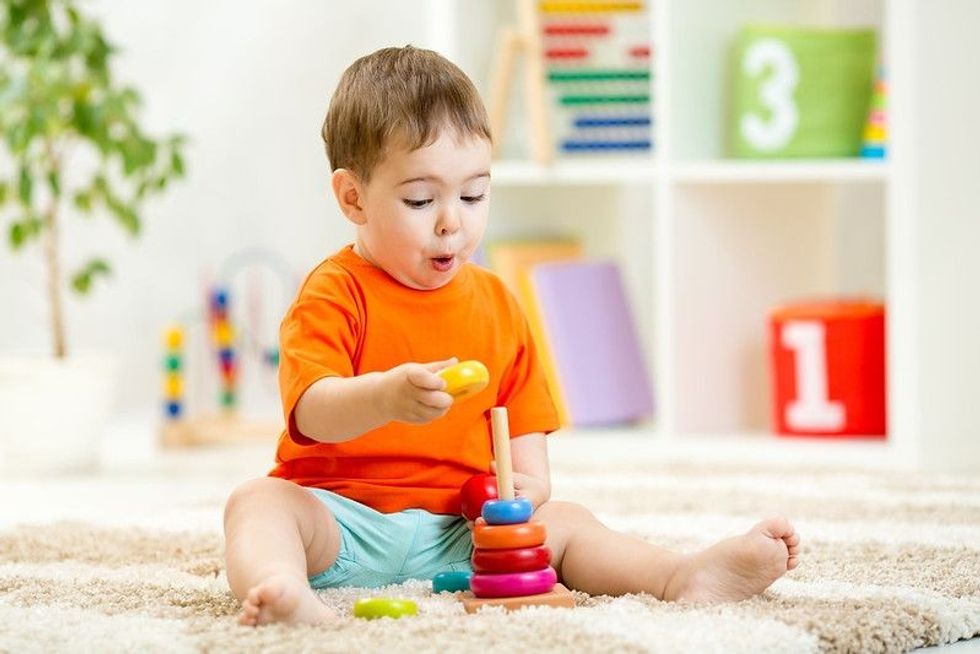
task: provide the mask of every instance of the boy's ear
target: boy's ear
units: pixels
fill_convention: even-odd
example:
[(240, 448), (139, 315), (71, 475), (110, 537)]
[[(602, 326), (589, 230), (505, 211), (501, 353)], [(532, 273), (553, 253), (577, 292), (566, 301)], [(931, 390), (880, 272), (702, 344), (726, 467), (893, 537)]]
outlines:
[(363, 194), (360, 180), (350, 170), (339, 168), (332, 173), (331, 184), (336, 198), (341, 210), (348, 219), (355, 224), (362, 225), (366, 223), (366, 216), (363, 205)]

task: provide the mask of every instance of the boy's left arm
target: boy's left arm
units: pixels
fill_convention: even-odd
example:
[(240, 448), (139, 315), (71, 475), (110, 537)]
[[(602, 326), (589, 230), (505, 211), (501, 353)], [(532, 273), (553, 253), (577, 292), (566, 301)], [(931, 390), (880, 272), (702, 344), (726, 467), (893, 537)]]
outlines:
[(525, 497), (530, 501), (535, 509), (549, 500), (551, 491), (550, 476), (550, 468), (547, 448), (546, 437), (542, 432), (527, 434), (511, 439), (511, 453), (515, 491), (516, 497)]

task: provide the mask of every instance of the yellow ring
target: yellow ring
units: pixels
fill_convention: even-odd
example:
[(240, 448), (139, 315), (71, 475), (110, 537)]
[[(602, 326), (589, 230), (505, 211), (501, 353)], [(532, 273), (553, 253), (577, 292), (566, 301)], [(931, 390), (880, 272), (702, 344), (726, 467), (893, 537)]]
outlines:
[(485, 365), (475, 360), (467, 360), (441, 370), (437, 374), (443, 378), (447, 383), (445, 391), (451, 395), (458, 401), (469, 397), (483, 390), (489, 384), (489, 373)]

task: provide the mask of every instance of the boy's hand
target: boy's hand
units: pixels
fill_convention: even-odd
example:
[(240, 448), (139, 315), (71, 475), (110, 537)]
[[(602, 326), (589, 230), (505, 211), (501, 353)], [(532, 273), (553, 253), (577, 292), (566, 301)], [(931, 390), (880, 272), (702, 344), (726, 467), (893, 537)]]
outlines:
[(514, 472), (513, 474), (516, 497), (522, 497), (528, 499), (531, 503), (535, 511), (550, 498), (550, 485), (546, 482), (536, 477), (518, 472)]
[(452, 396), (445, 392), (446, 382), (436, 374), (439, 370), (457, 364), (458, 360), (454, 357), (448, 360), (426, 363), (406, 363), (391, 369), (383, 373), (382, 402), (390, 419), (413, 424), (425, 424), (445, 415), (454, 402)]
[[(519, 472), (513, 470), (512, 474), (514, 485), (515, 497), (520, 498), (526, 498), (532, 505), (535, 510), (550, 499), (550, 483), (534, 476)], [(490, 470), (491, 474), (496, 474), (496, 465), (495, 461), (490, 461)]]

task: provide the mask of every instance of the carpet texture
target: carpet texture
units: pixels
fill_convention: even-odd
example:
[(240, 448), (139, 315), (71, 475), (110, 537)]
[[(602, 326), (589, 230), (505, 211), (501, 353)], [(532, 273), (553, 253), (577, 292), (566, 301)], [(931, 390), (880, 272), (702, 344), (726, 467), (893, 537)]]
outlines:
[[(576, 592), (576, 609), (530, 609), (512, 614), (490, 609), (469, 617), (451, 595), (432, 596), (425, 580), (377, 591), (344, 589), (322, 592), (322, 599), (344, 617), (333, 627), (239, 627), (234, 619), (238, 609), (224, 578), (220, 529), (221, 496), (181, 495), (188, 511), (212, 515), (213, 527), (194, 531), (74, 522), (9, 526), (0, 532), (0, 652), (62, 651), (413, 652), (559, 651), (580, 652), (789, 652), (899, 652), (980, 635), (980, 481), (959, 477), (922, 476), (831, 468), (809, 469), (767, 465), (633, 461), (582, 461), (556, 465), (553, 496), (589, 505), (606, 524), (664, 546), (690, 551), (748, 528), (759, 518), (778, 511), (792, 518), (805, 541), (800, 566), (756, 599), (724, 605), (676, 605), (645, 596), (589, 597)], [(412, 597), (420, 604), (418, 618), (367, 622), (348, 617), (354, 599), (371, 595)]]

